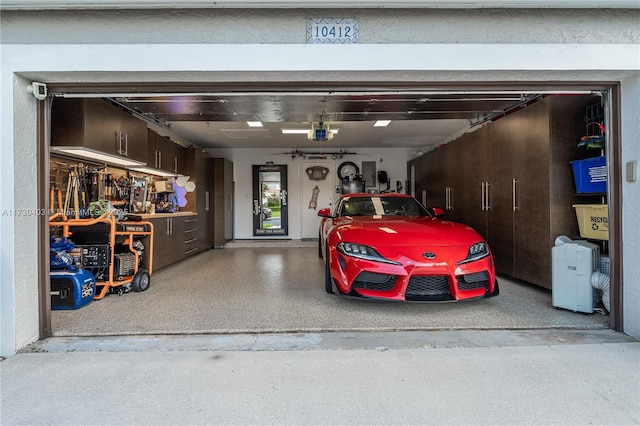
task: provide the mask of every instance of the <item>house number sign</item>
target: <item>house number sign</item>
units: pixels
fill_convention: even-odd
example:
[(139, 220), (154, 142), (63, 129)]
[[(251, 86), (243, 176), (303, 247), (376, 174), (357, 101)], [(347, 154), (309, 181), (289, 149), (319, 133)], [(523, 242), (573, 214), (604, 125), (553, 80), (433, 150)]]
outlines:
[(307, 44), (353, 44), (358, 43), (358, 18), (344, 18), (340, 19), (324, 18), (318, 19), (307, 19)]

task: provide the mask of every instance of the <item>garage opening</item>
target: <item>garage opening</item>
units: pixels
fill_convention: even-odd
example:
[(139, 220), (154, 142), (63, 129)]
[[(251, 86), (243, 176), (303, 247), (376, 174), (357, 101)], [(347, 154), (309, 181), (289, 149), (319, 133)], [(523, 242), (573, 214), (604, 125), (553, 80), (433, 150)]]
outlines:
[[(445, 88), (369, 87), (302, 87), (295, 91), (281, 87), (216, 87), (208, 92), (206, 83), (195, 88), (161, 86), (130, 90), (125, 86), (51, 85), (50, 169), (43, 186), (50, 189), (50, 207), (95, 216), (103, 209), (117, 208), (113, 201), (128, 201), (125, 212), (135, 220), (117, 219), (118, 224), (103, 223), (102, 237), (77, 227), (74, 234), (88, 262), (99, 262), (103, 279), (113, 279), (113, 285), (78, 309), (44, 309), (40, 319), (55, 336), (132, 334), (473, 328), (618, 327), (621, 318), (618, 280), (617, 191), (611, 181), (596, 190), (581, 191), (573, 170), (588, 167), (586, 160), (604, 158), (605, 173), (617, 165), (616, 88), (605, 84), (545, 86), (526, 84), (511, 88), (454, 86)], [(445, 208), (446, 219), (465, 223), (480, 231), (494, 251), (501, 291), (497, 298), (457, 304), (418, 304), (372, 303), (329, 296), (323, 289), (324, 266), (318, 256), (316, 208), (331, 207), (337, 196), (313, 198), (313, 187), (304, 179), (315, 166), (332, 177), (317, 190), (324, 196), (337, 186), (346, 162), (372, 175), (363, 177), (367, 190), (408, 192), (426, 206)], [(553, 306), (551, 252), (557, 236), (595, 245), (610, 276), (607, 315), (603, 315), (602, 289), (591, 289), (594, 310), (588, 314)], [(252, 166), (288, 166), (288, 190), (289, 228), (298, 227), (291, 239), (251, 234), (268, 219), (269, 200), (260, 200), (256, 209), (252, 192)], [(578, 227), (585, 208), (598, 210), (605, 206), (609, 231), (606, 236)], [(535, 165), (528, 178), (512, 177), (509, 188), (499, 188), (491, 178), (529, 165)], [(152, 271), (120, 286), (118, 271), (133, 261)], [(371, 133), (374, 121), (391, 120), (391, 132), (384, 137)], [(386, 150), (406, 152), (400, 169), (389, 170), (391, 158)], [(493, 216), (500, 192), (509, 194), (507, 213)], [(534, 245), (539, 226), (549, 229), (546, 249)], [(331, 140), (310, 136), (318, 127), (339, 131)], [(302, 131), (302, 139), (287, 139), (282, 129)], [(70, 144), (73, 129), (84, 132), (82, 143)], [(52, 283), (42, 283), (44, 298), (57, 291)], [(123, 151), (133, 164), (112, 163)], [(551, 235), (555, 229), (576, 229), (568, 235)], [(520, 224), (514, 218), (515, 212), (531, 215)], [(137, 219), (153, 224), (153, 231), (135, 223)], [(555, 199), (566, 208), (561, 215), (553, 203)], [(50, 229), (56, 236), (64, 226), (53, 224)], [(101, 146), (85, 146), (95, 140), (108, 141)], [(378, 171), (394, 177), (378, 181)], [(260, 122), (263, 127), (249, 128), (247, 122)], [(103, 261), (115, 255), (118, 265)], [(549, 145), (563, 139), (562, 149)], [(132, 141), (145, 140), (144, 150)], [(479, 213), (467, 206), (480, 204)], [(137, 130), (127, 129), (129, 119)], [(51, 265), (40, 265), (48, 273)]]

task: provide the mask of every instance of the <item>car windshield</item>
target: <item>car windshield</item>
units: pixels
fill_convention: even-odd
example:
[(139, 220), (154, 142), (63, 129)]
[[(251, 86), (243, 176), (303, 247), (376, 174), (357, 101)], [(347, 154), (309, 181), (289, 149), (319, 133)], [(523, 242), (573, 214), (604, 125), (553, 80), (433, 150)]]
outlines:
[(386, 215), (419, 216), (428, 216), (429, 214), (414, 198), (402, 197), (389, 197), (373, 196), (371, 197), (351, 197), (343, 199), (339, 212), (340, 216), (363, 216)]

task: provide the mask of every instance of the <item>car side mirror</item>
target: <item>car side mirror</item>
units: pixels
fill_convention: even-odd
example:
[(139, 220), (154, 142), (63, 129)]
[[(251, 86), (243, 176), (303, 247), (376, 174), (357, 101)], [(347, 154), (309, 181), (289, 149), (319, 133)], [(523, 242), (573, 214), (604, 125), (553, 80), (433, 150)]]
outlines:
[(431, 209), (434, 216), (436, 217), (440, 217), (445, 215), (445, 210), (441, 208), (435, 207)]
[(328, 218), (332, 217), (330, 208), (322, 208), (324, 209), (320, 209), (317, 214), (319, 216)]

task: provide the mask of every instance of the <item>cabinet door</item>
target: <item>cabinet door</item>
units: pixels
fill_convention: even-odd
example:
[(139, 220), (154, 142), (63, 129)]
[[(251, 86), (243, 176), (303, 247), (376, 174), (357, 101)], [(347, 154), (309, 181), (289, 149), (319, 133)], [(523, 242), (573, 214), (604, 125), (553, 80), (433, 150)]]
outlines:
[(465, 183), (464, 187), (465, 207), (464, 223), (470, 226), (480, 233), (484, 239), (488, 241), (488, 230), (489, 198), (492, 187), (489, 184), (489, 174), (487, 158), (488, 145), (487, 128), (482, 128), (466, 136), (464, 143), (463, 157), (461, 160), (461, 168), (463, 168)]
[(158, 160), (156, 144), (156, 137), (159, 137), (156, 132), (150, 129), (147, 129), (147, 142), (146, 159), (145, 161), (148, 167), (155, 168), (159, 168), (157, 162)]
[(169, 222), (170, 228), (167, 246), (170, 262), (173, 263), (183, 259), (185, 254), (185, 236), (184, 232), (185, 228), (184, 217), (170, 217)]
[(163, 170), (168, 172), (175, 173), (175, 169), (177, 152), (178, 145), (176, 144), (168, 138), (163, 136), (157, 135), (156, 138), (156, 149), (158, 152), (158, 161), (159, 169)]
[(99, 99), (85, 99), (84, 101), (84, 146), (102, 152), (114, 155), (119, 155), (120, 146), (120, 124), (119, 111), (115, 107), (104, 101)]
[(148, 220), (154, 225), (153, 259), (153, 267), (154, 271), (168, 265), (170, 262), (167, 256), (167, 252), (168, 224), (168, 218), (158, 218)]
[(442, 161), (443, 155), (443, 148), (436, 148), (436, 149), (426, 154), (425, 165), (425, 186), (427, 193), (427, 207), (434, 208), (432, 207), (445, 208), (445, 195), (444, 170)]
[(494, 256), (496, 271), (510, 275), (514, 275), (514, 219), (512, 163), (514, 136), (519, 130), (512, 125), (512, 121), (507, 118), (495, 122), (490, 127), (488, 148), (489, 180), (490, 193), (489, 200), (488, 225), (487, 229), (488, 241)]
[(120, 122), (120, 130), (123, 140), (123, 144), (125, 155), (129, 159), (146, 162), (147, 158), (147, 127), (144, 122), (123, 110), (119, 110)]
[(549, 172), (550, 168), (549, 125), (549, 117), (548, 98), (527, 108), (522, 115), (514, 114), (512, 123), (518, 131), (517, 135), (518, 143), (513, 146), (513, 175), (515, 183), (514, 240), (514, 277), (549, 288), (551, 281), (551, 257), (550, 224), (552, 220), (550, 209), (550, 191)]
[(458, 222), (464, 222), (465, 218), (465, 198), (464, 193), (465, 189), (464, 174), (464, 165), (462, 162), (463, 152), (465, 148), (462, 141), (458, 140), (445, 145), (443, 162), (444, 170), (444, 197), (445, 207), (447, 210), (447, 219)]

